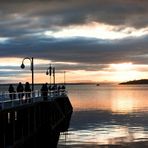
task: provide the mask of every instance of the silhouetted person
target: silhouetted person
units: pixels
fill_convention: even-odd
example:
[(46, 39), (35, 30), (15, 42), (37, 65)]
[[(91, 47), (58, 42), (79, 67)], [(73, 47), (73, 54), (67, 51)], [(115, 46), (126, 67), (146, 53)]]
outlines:
[(20, 81), (17, 87), (18, 98), (21, 99), (23, 98), (24, 94), (23, 93), (24, 89), (22, 83)]
[(56, 84), (52, 86), (52, 90), (55, 96), (57, 93), (57, 85)]
[(25, 85), (25, 95), (26, 99), (29, 99), (31, 96), (31, 90), (29, 82), (26, 82)]
[(62, 88), (62, 92), (65, 92), (66, 87), (64, 86), (66, 85), (62, 85), (61, 90)]
[(51, 83), (48, 88), (49, 92), (50, 97), (51, 96), (52, 90), (52, 88)]
[(52, 87), (50, 84), (48, 88), (49, 90), (50, 92)]
[(61, 88), (60, 84), (57, 88), (58, 92), (58, 94), (60, 94)]
[(43, 84), (41, 89), (41, 93), (44, 100), (47, 100), (48, 96), (48, 88), (47, 83), (45, 84)]
[(9, 87), (8, 92), (9, 90), (9, 96), (11, 100), (14, 99), (15, 99), (15, 92), (14, 88), (12, 84), (10, 84)]
[(61, 89), (65, 90), (66, 89), (64, 84), (61, 88)]

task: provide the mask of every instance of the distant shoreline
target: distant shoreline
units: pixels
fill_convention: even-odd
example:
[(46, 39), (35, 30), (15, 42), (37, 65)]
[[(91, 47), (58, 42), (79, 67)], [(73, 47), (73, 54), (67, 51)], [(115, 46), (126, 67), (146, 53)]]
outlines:
[(135, 85), (144, 84), (148, 84), (148, 79), (139, 79), (141, 80), (136, 80), (130, 81), (119, 83), (119, 85)]
[[(97, 85), (98, 83), (65, 83), (65, 85)], [(0, 85), (10, 85), (10, 84), (13, 84), (13, 85), (18, 85), (18, 83), (1, 83)], [(45, 83), (35, 83), (34, 85), (41, 85)], [(56, 83), (57, 85), (63, 85), (64, 83)], [(47, 82), (49, 86), (50, 83)], [(25, 83), (22, 83), (22, 84), (25, 84)], [(51, 85), (53, 85), (53, 83)], [(45, 82), (46, 83), (46, 82)], [(30, 83), (31, 84), (31, 83)]]

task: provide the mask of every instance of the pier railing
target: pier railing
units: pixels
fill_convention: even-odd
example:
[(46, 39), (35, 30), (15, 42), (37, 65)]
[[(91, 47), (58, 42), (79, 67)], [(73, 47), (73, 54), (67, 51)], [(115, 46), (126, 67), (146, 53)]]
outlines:
[(36, 90), (32, 92), (23, 92), (19, 93), (15, 92), (13, 93), (5, 92), (1, 92), (0, 95), (0, 110), (9, 108), (16, 107), (21, 105), (25, 105), (37, 102), (44, 101), (53, 101), (54, 99), (54, 98), (62, 96), (66, 96), (67, 95), (67, 91), (64, 89), (65, 90), (60, 89), (62, 90), (53, 90), (46, 92), (41, 91), (43, 92), (39, 91), (41, 90)]

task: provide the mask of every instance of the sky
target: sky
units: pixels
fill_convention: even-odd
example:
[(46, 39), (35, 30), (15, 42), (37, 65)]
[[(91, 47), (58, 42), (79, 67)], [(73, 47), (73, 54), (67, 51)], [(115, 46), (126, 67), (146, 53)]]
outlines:
[(64, 70), (66, 82), (96, 82), (100, 83), (117, 82), (121, 82), (131, 80), (148, 78), (148, 0), (61, 0), (13, 0), (5, 0), (0, 2), (0, 83), (13, 83), (31, 81), (30, 61), (26, 59), (24, 63), (26, 67), (23, 69), (20, 68), (23, 58), (28, 57), (34, 57), (34, 61), (35, 83), (40, 83), (49, 82), (49, 76), (45, 74), (50, 63), (56, 70), (56, 82), (64, 82)]

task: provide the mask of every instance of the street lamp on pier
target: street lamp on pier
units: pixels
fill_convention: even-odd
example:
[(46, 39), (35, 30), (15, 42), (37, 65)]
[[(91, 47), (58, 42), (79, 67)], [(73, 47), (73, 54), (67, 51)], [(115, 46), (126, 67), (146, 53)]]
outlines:
[(32, 93), (34, 90), (34, 68), (33, 57), (29, 58), (31, 57), (25, 57), (22, 62), (21, 67), (23, 70), (25, 67), (24, 62), (26, 59), (30, 60), (30, 65), (31, 63), (30, 68), (30, 69), (32, 73)]
[(46, 75), (49, 75), (50, 77), (50, 87), (51, 85), (51, 80), (52, 70), (51, 63), (50, 66), (47, 68)]
[(52, 67), (50, 63), (50, 66), (47, 68), (46, 75), (49, 75), (50, 77), (50, 86), (51, 84), (51, 77), (53, 74), (53, 84), (55, 84), (55, 67)]
[(55, 86), (55, 67), (53, 67), (53, 83)]

